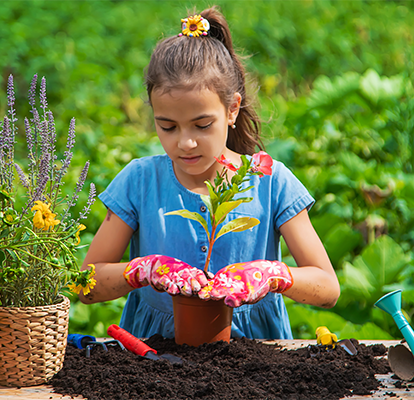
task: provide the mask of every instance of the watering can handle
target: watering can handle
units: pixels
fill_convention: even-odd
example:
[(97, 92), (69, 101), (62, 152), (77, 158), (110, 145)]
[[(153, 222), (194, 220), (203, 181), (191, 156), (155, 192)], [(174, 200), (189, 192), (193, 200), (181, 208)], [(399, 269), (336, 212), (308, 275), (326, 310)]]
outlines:
[(157, 351), (153, 349), (137, 338), (130, 333), (116, 325), (117, 324), (113, 324), (108, 327), (107, 332), (110, 336), (122, 343), (127, 349), (137, 355), (144, 356), (149, 352), (152, 352), (157, 355)]

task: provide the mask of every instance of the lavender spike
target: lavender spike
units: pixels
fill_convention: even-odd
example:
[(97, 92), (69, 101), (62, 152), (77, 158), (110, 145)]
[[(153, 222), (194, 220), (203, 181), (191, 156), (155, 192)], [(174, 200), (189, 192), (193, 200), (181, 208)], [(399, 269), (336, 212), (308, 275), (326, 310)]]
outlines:
[(79, 193), (81, 191), (86, 179), (90, 163), (88, 160), (85, 164), (84, 168), (83, 168), (78, 181), (76, 185), (76, 191)]
[(6, 115), (4, 118), (2, 136), (2, 155), (1, 164), (3, 171), (2, 176), (6, 178), (7, 188), (10, 192), (12, 190), (13, 176), (13, 170), (12, 166), (14, 158), (14, 138), (12, 130), (10, 124), (10, 120)]
[(40, 162), (39, 173), (37, 179), (37, 187), (32, 199), (33, 201), (40, 200), (44, 201), (44, 195), (42, 194), (44, 189), (46, 186), (49, 179), (49, 174), (50, 158), (49, 154), (46, 153)]
[(30, 104), (32, 108), (31, 112), (33, 113), (33, 111), (35, 108), (36, 98), (35, 100), (36, 94), (36, 90), (37, 76), (38, 78), (37, 74), (35, 74), (32, 79), (30, 87), (28, 94), (29, 104)]
[(32, 121), (34, 128), (34, 145), (36, 148), (38, 141), (38, 133), (41, 129), (41, 125), (39, 113), (38, 113), (37, 109), (33, 109), (32, 111), (33, 115)]
[(79, 178), (74, 192), (71, 200), (67, 202), (67, 208), (64, 215), (62, 219), (62, 221), (64, 221), (68, 214), (71, 207), (75, 205), (79, 197), (78, 193), (81, 191), (86, 180), (87, 174), (89, 167), (90, 163), (88, 160), (85, 164), (84, 168), (83, 168)]
[(27, 146), (30, 154), (31, 153), (32, 153), (34, 145), (32, 132), (29, 120), (25, 117), (24, 121), (26, 136)]
[(48, 106), (46, 94), (46, 81), (45, 77), (42, 77), (40, 89), (40, 101), (41, 107), (43, 110), (45, 115), (45, 113)]
[(72, 118), (70, 122), (68, 134), (66, 147), (67, 149), (64, 153), (65, 158), (62, 162), (61, 174), (61, 177), (65, 174), (71, 162), (73, 156), (73, 152), (70, 150), (74, 147), (75, 141), (75, 118)]
[(14, 87), (13, 76), (9, 74), (7, 89), (7, 93), (8, 105), (10, 108), (8, 112), (9, 112), (11, 118), (11, 122), (13, 123), (18, 120), (15, 116), (16, 112), (14, 108), (15, 102), (15, 96)]
[(89, 214), (91, 207), (94, 203), (96, 199), (96, 189), (94, 183), (91, 183), (90, 185), (90, 189), (88, 198), (86, 206), (83, 209), (79, 216), (79, 219), (86, 219), (88, 214)]
[(22, 185), (27, 189), (29, 189), (29, 183), (23, 171), (20, 166), (16, 163), (14, 165), (20, 180)]
[(51, 160), (52, 165), (57, 158), (55, 154), (56, 148), (56, 129), (53, 114), (50, 110), (47, 113), (48, 127), (49, 145)]

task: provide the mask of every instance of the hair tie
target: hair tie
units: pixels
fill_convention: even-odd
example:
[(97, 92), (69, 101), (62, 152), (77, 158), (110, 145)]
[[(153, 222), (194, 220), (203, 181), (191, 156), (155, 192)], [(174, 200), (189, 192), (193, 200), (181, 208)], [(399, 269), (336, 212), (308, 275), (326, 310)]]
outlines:
[(180, 36), (186, 35), (184, 36), (192, 37), (207, 36), (210, 29), (210, 24), (208, 20), (204, 18), (200, 15), (195, 15), (181, 20), (182, 24), (182, 32), (177, 35)]

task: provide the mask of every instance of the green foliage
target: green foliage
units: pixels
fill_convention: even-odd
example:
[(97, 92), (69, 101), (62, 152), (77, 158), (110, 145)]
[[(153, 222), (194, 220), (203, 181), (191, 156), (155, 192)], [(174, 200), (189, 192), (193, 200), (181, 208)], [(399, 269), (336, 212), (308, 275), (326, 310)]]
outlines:
[[(383, 294), (399, 287), (403, 290), (403, 308), (409, 321), (414, 312), (413, 264), (414, 228), (414, 151), (413, 51), (414, 2), (409, 1), (232, 1), (218, 0), (233, 32), (235, 45), (247, 56), (246, 62), (253, 91), (258, 93), (267, 152), (290, 167), (318, 201), (309, 213), (340, 278), (342, 293), (337, 305), (329, 312), (287, 301), (295, 337), (314, 338), (317, 325), (326, 325), (341, 338), (352, 337), (371, 339), (401, 337), (391, 318), (371, 305)], [(17, 86), (16, 108), (28, 114), (25, 92), (34, 73), (47, 77), (49, 103), (54, 105), (58, 131), (66, 130), (72, 115), (77, 117), (77, 150), (65, 183), (72, 188), (86, 160), (91, 162), (87, 184), (95, 182), (99, 194), (119, 170), (133, 158), (163, 152), (156, 137), (143, 83), (143, 70), (158, 39), (179, 32), (180, 18), (195, 4), (190, 2), (146, 1), (5, 1), (0, 2), (0, 112), (3, 116), (7, 109), (5, 92), (7, 76), (12, 72)], [(103, 334), (99, 320), (106, 326), (117, 321), (123, 299), (103, 305), (83, 306), (73, 300), (71, 326), (85, 333)], [(93, 208), (81, 243), (88, 244), (105, 216), (105, 207), (97, 201)], [(294, 262), (283, 243), (284, 261), (293, 266)], [(25, 154), (24, 146), (16, 146), (16, 155)], [(114, 314), (97, 314), (100, 309), (114, 310)], [(197, 1), (197, 8), (202, 9), (211, 3)], [(81, 260), (86, 249), (78, 253)]]
[[(381, 329), (394, 337), (402, 336), (389, 317), (373, 309), (373, 305), (381, 296), (394, 289), (403, 288), (407, 295), (404, 306), (409, 321), (413, 312), (412, 294), (413, 246), (413, 216), (409, 209), (412, 199), (413, 165), (412, 129), (413, 107), (412, 98), (413, 90), (411, 82), (404, 74), (388, 77), (381, 76), (373, 70), (368, 70), (363, 74), (347, 73), (332, 79), (322, 76), (315, 81), (313, 89), (306, 98), (286, 103), (287, 110), (282, 135), (294, 135), (294, 142), (291, 137), (286, 139), (291, 149), (290, 165), (308, 188), (318, 200), (311, 214), (313, 223), (324, 244), (339, 277), (341, 286), (341, 296), (332, 313), (360, 326), (353, 336), (363, 338), (365, 334), (360, 329), (370, 323), (371, 338), (377, 338)], [(296, 328), (299, 334), (314, 328), (311, 315)], [(405, 118), (403, 122), (399, 117), (403, 112)], [(339, 331), (340, 336), (349, 331), (343, 328), (345, 332)]]
[[(58, 168), (55, 154), (56, 132), (53, 114), (48, 108), (46, 96), (46, 81), (43, 77), (40, 87), (40, 106), (44, 112), (39, 112), (35, 105), (37, 75), (33, 78), (29, 92), (29, 102), (31, 106), (31, 118), (24, 117), (28, 151), (23, 161), (15, 159), (15, 148), (18, 116), (14, 108), (15, 98), (13, 78), (11, 74), (8, 78), (7, 93), (8, 113), (0, 124), (0, 290), (0, 305), (4, 307), (29, 307), (56, 304), (62, 301), (62, 295), (70, 289), (79, 292), (82, 288), (86, 294), (95, 283), (93, 270), (79, 271), (75, 253), (80, 242), (80, 232), (86, 228), (79, 221), (86, 217), (95, 199), (95, 187), (91, 184), (89, 199), (82, 212), (76, 220), (72, 218), (69, 211), (76, 203), (86, 178), (88, 163), (86, 163), (71, 196), (62, 198), (63, 179), (69, 167), (74, 143), (74, 122), (70, 125), (65, 155)], [(24, 172), (20, 165), (21, 161), (29, 163), (28, 172)]]

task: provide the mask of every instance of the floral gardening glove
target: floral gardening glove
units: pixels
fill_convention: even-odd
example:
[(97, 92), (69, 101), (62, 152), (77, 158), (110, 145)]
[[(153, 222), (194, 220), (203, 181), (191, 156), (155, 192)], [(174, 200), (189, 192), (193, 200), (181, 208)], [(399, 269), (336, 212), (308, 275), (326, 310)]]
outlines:
[(232, 264), (218, 271), (212, 280), (208, 281), (208, 286), (203, 287), (197, 295), (202, 299), (209, 299), (218, 300), (223, 298), (226, 305), (230, 307), (238, 307), (246, 303), (254, 304), (263, 298), (269, 292), (283, 293), (293, 285), (293, 279), (288, 266), (282, 262), (274, 261), (256, 260), (256, 261)]
[(202, 287), (206, 286), (208, 282), (206, 277), (202, 270), (191, 266), (177, 259), (168, 256), (158, 255), (150, 255), (148, 256), (135, 258), (129, 262), (123, 274), (129, 285), (135, 288), (139, 288), (150, 285), (158, 290), (165, 291), (172, 295), (182, 294), (188, 296), (198, 292)]

